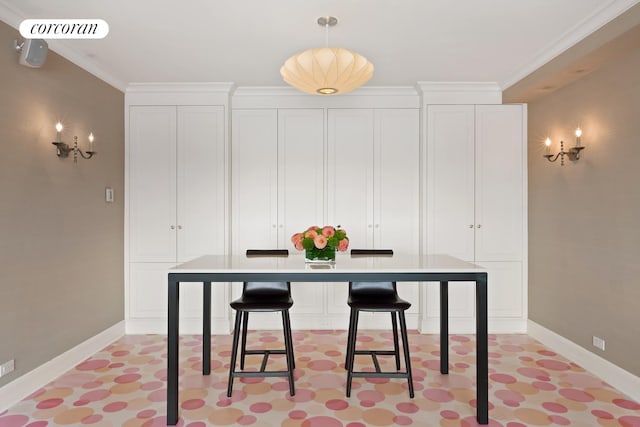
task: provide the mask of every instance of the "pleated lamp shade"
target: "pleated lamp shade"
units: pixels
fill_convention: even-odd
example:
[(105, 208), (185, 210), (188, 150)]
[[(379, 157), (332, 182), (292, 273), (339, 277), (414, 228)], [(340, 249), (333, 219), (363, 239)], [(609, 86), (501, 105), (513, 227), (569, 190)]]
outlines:
[(374, 67), (365, 57), (348, 49), (324, 47), (305, 50), (290, 57), (281, 68), (280, 72), (285, 82), (294, 87), (304, 92), (317, 95), (344, 94), (366, 83), (373, 75)]

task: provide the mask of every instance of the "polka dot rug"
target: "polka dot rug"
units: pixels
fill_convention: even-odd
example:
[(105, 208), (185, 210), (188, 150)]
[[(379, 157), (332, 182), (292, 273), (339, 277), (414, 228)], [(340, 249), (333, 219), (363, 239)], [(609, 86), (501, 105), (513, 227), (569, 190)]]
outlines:
[[(283, 427), (439, 426), (444, 427), (475, 427), (475, 336), (458, 335), (450, 336), (450, 375), (441, 375), (439, 371), (439, 336), (410, 333), (409, 338), (416, 394), (414, 400), (409, 398), (406, 381), (399, 379), (354, 379), (351, 398), (345, 398), (344, 352), (346, 345), (346, 331), (294, 331), (296, 364), (295, 397), (289, 395), (287, 382), (281, 378), (244, 378), (236, 380), (232, 397), (226, 397), (231, 338), (227, 336), (213, 336), (212, 373), (208, 377), (200, 374), (202, 342), (200, 336), (182, 336), (180, 342), (180, 418), (178, 427), (224, 426)], [(125, 336), (6, 411), (0, 413), (0, 427), (95, 426), (153, 427), (166, 425), (166, 336)], [(489, 335), (490, 426), (516, 427), (531, 426), (640, 427), (640, 406), (582, 368), (558, 355), (526, 335)], [(359, 331), (358, 346), (376, 349), (393, 346), (389, 331)], [(249, 347), (282, 347), (281, 331), (249, 331)], [(284, 356), (270, 356), (269, 369), (284, 369)], [(370, 356), (357, 356), (356, 369), (365, 370), (372, 365)], [(383, 371), (395, 369), (392, 357), (379, 357)], [(247, 368), (260, 366), (260, 356), (247, 356)]]

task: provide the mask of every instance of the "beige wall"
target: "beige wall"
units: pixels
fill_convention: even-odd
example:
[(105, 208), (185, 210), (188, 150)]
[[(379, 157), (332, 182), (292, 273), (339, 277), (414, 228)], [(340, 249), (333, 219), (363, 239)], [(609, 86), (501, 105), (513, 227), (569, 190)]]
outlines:
[[(566, 87), (529, 105), (529, 318), (636, 375), (640, 375), (640, 246), (640, 50), (636, 49)], [(549, 163), (543, 157), (543, 142), (548, 134), (554, 142), (554, 152), (558, 151), (560, 138), (574, 146), (573, 132), (577, 125), (582, 126), (584, 151), (579, 162)], [(606, 352), (601, 351), (592, 346), (592, 335), (606, 339)]]
[[(122, 320), (124, 303), (123, 290), (123, 265), (124, 97), (122, 93), (50, 51), (44, 68), (32, 69), (18, 65), (18, 55), (13, 49), (13, 40), (19, 37), (18, 31), (0, 21), (0, 219), (0, 364), (15, 358), (16, 371), (0, 379), (1, 386)], [(60, 119), (66, 126), (62, 139), (72, 143), (73, 135), (78, 135), (83, 145), (90, 130), (95, 134), (97, 157), (74, 164), (72, 158), (58, 159), (51, 141), (55, 138), (54, 124)], [(104, 192), (107, 185), (115, 189), (116, 203), (105, 204)]]

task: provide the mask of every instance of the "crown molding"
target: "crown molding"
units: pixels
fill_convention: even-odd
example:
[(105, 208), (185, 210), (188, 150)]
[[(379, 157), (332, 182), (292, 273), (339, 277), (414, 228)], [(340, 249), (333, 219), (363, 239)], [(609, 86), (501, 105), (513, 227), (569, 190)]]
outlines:
[(198, 93), (206, 92), (211, 93), (220, 93), (230, 95), (235, 90), (235, 83), (231, 82), (177, 82), (155, 83), (131, 83), (126, 86), (126, 93), (156, 93), (160, 92), (167, 93), (187, 93), (191, 92)]
[(500, 83), (500, 87), (504, 90), (515, 84), (591, 34), (622, 14), (632, 7), (640, 2), (640, 0), (610, 0), (580, 22), (568, 30), (556, 41), (546, 46), (537, 53), (530, 62), (523, 66), (513, 75)]
[[(99, 64), (65, 44), (64, 40), (53, 40), (49, 39), (47, 42), (49, 49), (108, 84), (124, 93), (126, 85), (124, 82), (104, 70)], [(20, 24), (25, 18), (23, 13), (16, 9), (8, 5), (2, 0), (0, 0), (0, 19), (17, 30)], [(17, 37), (21, 37), (18, 33)]]
[(502, 104), (502, 91), (499, 85), (495, 82), (433, 82), (421, 81), (416, 83), (416, 90), (420, 94), (423, 104)]

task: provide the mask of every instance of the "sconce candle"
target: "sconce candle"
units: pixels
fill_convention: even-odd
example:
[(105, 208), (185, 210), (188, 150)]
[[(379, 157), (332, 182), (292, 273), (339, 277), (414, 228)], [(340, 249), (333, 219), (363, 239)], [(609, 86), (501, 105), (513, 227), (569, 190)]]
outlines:
[(545, 155), (550, 155), (550, 150), (551, 142), (550, 138), (547, 137), (545, 141)]
[(57, 142), (61, 142), (61, 132), (63, 128), (63, 125), (59, 122), (58, 121), (55, 127), (57, 132), (56, 141)]
[(93, 152), (94, 150), (94, 137), (93, 133), (90, 133), (88, 137), (90, 144), (90, 149), (89, 151)]
[(576, 138), (576, 147), (579, 147), (581, 144), (581, 138), (582, 132), (581, 128), (578, 127), (575, 132)]

